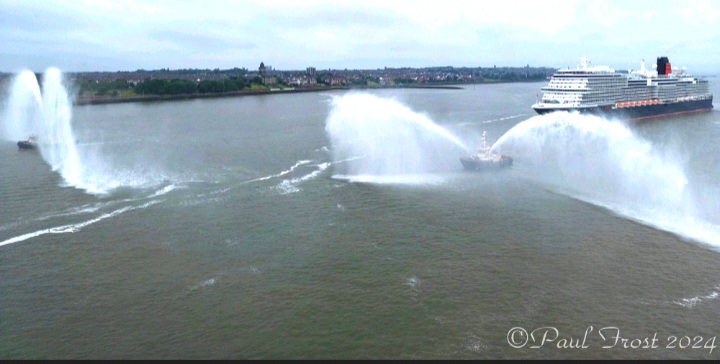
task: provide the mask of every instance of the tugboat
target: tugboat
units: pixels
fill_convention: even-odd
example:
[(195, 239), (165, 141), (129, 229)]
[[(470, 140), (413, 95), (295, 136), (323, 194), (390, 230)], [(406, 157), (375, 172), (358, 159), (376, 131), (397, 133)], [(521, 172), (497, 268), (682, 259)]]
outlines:
[(27, 140), (22, 140), (17, 142), (19, 149), (36, 149), (37, 147), (37, 137), (34, 135), (30, 135)]
[(486, 140), (486, 132), (483, 132), (482, 137), (483, 143), (476, 153), (467, 158), (459, 158), (465, 170), (472, 171), (481, 171), (502, 169), (503, 168), (512, 166), (513, 161), (511, 157), (490, 152), (491, 147)]

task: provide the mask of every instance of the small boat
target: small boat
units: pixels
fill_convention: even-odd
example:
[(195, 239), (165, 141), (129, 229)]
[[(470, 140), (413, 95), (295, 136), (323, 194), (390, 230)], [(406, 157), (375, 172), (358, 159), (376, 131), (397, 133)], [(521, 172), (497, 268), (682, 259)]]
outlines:
[(484, 131), (482, 136), (483, 140), (483, 144), (476, 153), (467, 158), (459, 158), (465, 170), (474, 171), (496, 170), (512, 166), (513, 161), (511, 157), (491, 152), (491, 146), (486, 143), (486, 134)]
[(21, 140), (17, 142), (19, 149), (36, 149), (37, 147), (37, 137), (33, 135), (32, 135), (26, 140)]

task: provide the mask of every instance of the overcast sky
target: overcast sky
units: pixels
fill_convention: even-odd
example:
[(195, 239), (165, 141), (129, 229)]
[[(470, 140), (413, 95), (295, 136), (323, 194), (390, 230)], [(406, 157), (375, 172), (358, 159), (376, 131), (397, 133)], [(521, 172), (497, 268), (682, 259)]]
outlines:
[(107, 71), (170, 68), (257, 68), (261, 60), (276, 69), (337, 68), (427, 67), (451, 65), (456, 67), (521, 66), (575, 67), (584, 54), (596, 65), (608, 65), (617, 69), (637, 68), (642, 58), (652, 64), (657, 56), (667, 55), (674, 66), (685, 66), (694, 73), (720, 73), (720, 1), (554, 0), (436, 1), (364, 0), (267, 0), (261, 1), (175, 0), (0, 0), (0, 73), (29, 69), (38, 72), (54, 65), (64, 71)]

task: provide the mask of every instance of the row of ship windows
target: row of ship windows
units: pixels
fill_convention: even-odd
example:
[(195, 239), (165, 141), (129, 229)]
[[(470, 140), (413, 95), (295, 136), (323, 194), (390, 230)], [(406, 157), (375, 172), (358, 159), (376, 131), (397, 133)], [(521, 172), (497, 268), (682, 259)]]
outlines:
[(602, 88), (573, 90), (544, 88), (545, 91), (554, 91), (559, 94), (598, 94), (621, 93), (665, 93), (688, 92), (705, 93), (709, 92), (709, 87), (671, 87), (649, 88), (641, 88), (629, 87), (627, 88), (610, 88), (604, 89)]
[(709, 93), (709, 89), (707, 87), (689, 88), (691, 87), (686, 88), (674, 88), (664, 89), (666, 88), (654, 89), (626, 88), (622, 92), (618, 92), (615, 90), (584, 90), (572, 92), (564, 92), (561, 90), (556, 90), (557, 94), (564, 94), (576, 96), (586, 95), (584, 97), (589, 97), (591, 95), (596, 95), (600, 97), (608, 98), (614, 95), (624, 95), (624, 97), (636, 96), (649, 97), (657, 97), (658, 94), (662, 97), (676, 95), (700, 94)]
[(628, 83), (624, 80), (551, 80), (549, 83), (550, 85), (555, 84), (582, 84), (603, 85), (623, 85)]
[[(575, 96), (580, 95), (585, 95), (586, 98), (590, 95), (596, 95), (607, 98), (613, 95), (624, 95), (627, 97), (631, 96), (656, 97), (655, 95), (663, 95), (661, 96), (680, 94), (684, 95), (692, 93), (696, 94), (703, 93), (709, 93), (709, 88), (700, 86), (702, 87), (688, 87), (658, 88), (624, 88), (622, 93), (616, 91), (616, 89), (585, 90), (568, 93), (566, 94)], [(562, 94), (566, 93), (561, 90), (559, 90), (561, 95)]]
[[(548, 86), (559, 85), (575, 85), (580, 84), (585, 85), (600, 86), (604, 85), (613, 87), (618, 85), (643, 86), (647, 86), (647, 80), (637, 80), (615, 79), (556, 79), (554, 78), (549, 82)], [(663, 81), (660, 80), (653, 82), (652, 86), (682, 86), (707, 85), (707, 82), (689, 83), (675, 83), (678, 81)]]
[(606, 78), (588, 77), (590, 78), (582, 77), (564, 77), (556, 78), (558, 77), (554, 77), (550, 79), (552, 80), (550, 81), (588, 81), (599, 82), (603, 81), (610, 82), (616, 81), (623, 82), (627, 81), (627, 79), (623, 77), (614, 77)]
[(576, 98), (554, 97), (543, 97), (542, 101), (546, 103), (550, 102), (554, 100), (559, 101), (562, 103), (582, 103), (580, 102), (589, 103), (595, 103), (611, 101), (615, 102), (620, 101), (640, 101), (652, 99), (660, 99), (665, 100), (677, 98), (688, 97), (699, 97), (698, 95), (684, 94), (675, 95), (668, 97), (640, 97), (606, 98)]
[(610, 88), (608, 89), (622, 88), (626, 86), (624, 83), (612, 84), (592, 84), (594, 83), (588, 84), (569, 84), (551, 83), (545, 88), (552, 89), (550, 88), (563, 89), (597, 89)]

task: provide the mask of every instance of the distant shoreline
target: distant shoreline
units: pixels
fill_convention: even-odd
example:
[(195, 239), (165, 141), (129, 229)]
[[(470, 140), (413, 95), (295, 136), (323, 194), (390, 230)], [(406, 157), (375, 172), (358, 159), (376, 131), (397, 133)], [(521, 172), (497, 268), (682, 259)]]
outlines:
[(201, 93), (170, 95), (155, 95), (124, 97), (116, 96), (103, 96), (77, 97), (72, 104), (76, 105), (92, 105), (121, 103), (166, 101), (211, 98), (266, 95), (296, 93), (333, 91), (354, 90), (383, 89), (404, 89), (408, 88), (419, 89), (463, 89), (463, 86), (453, 85), (404, 85), (400, 86), (355, 87), (350, 86), (322, 87), (283, 89), (249, 90), (236, 91), (221, 93)]

